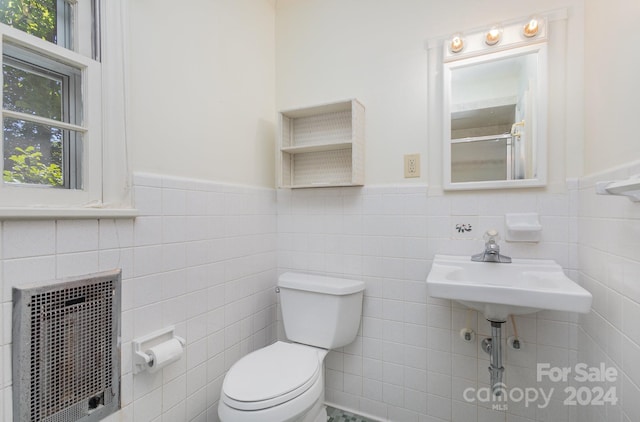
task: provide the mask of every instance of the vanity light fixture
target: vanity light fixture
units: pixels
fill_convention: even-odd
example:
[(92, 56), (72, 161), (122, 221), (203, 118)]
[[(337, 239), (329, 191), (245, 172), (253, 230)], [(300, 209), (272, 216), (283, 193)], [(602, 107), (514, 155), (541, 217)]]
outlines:
[(490, 46), (497, 44), (500, 40), (501, 40), (503, 31), (501, 27), (497, 26), (493, 26), (485, 35), (485, 43)]
[(461, 51), (464, 47), (464, 39), (463, 39), (461, 34), (455, 34), (452, 38), (450, 42), (450, 51), (453, 53), (457, 53)]
[(528, 38), (532, 38), (538, 34), (540, 28), (538, 19), (534, 17), (529, 20), (524, 26), (523, 31), (523, 35)]
[(505, 51), (525, 45), (542, 43), (546, 41), (548, 29), (546, 16), (532, 14), (513, 21), (494, 21), (473, 31), (458, 30), (438, 40), (443, 50), (443, 62), (460, 60), (494, 52), (498, 50)]

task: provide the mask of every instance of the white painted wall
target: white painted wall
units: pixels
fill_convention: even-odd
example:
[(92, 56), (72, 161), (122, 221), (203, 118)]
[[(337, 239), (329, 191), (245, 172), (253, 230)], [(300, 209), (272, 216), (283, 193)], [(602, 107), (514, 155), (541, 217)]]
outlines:
[(274, 97), (274, 5), (272, 0), (199, 0), (183, 3), (166, 0), (133, 0), (129, 2), (130, 38), (128, 46), (129, 138), (134, 170), (210, 180), (272, 187), (274, 183), (274, 124), (275, 120)]
[[(463, 30), (528, 16), (532, 13), (566, 7), (570, 7), (566, 34), (550, 34), (552, 42), (567, 42), (566, 73), (551, 75), (551, 88), (555, 94), (551, 116), (558, 116), (558, 108), (567, 116), (561, 121), (550, 121), (549, 128), (554, 135), (549, 155), (554, 164), (550, 169), (549, 180), (563, 186), (566, 177), (581, 175), (583, 116), (582, 86), (583, 0), (529, 0), (516, 2), (503, 0), (478, 1), (458, 0), (445, 2), (420, 0), (382, 1), (353, 0), (348, 2), (337, 0), (278, 0), (276, 10), (276, 109), (284, 109), (356, 97), (366, 106), (366, 151), (365, 184), (408, 183), (426, 183), (440, 185), (441, 167), (440, 147), (428, 145), (427, 105), (431, 94), (427, 92), (427, 52), (425, 46), (426, 40)], [(422, 178), (403, 179), (403, 154), (420, 153), (423, 158)]]
[(511, 2), (500, 0), (479, 3), (460, 0), (445, 5), (417, 0), (395, 2), (278, 0), (274, 11), (274, 0), (207, 1), (199, 0), (187, 7), (177, 7), (169, 1), (133, 0), (130, 4), (129, 81), (129, 140), (134, 170), (267, 186), (273, 185), (274, 110), (358, 96), (367, 105), (367, 183), (438, 182), (439, 169), (423, 170), (421, 179), (402, 179), (402, 154), (416, 152), (423, 154), (423, 166), (439, 167), (438, 149), (431, 151), (427, 143), (427, 61), (424, 43), (428, 39), (462, 29), (570, 5), (567, 39), (567, 76), (557, 83), (565, 89), (567, 124), (559, 124), (565, 139), (555, 140), (549, 157), (552, 162), (551, 182), (583, 174), (583, 148), (585, 173), (608, 169), (640, 155), (640, 147), (628, 122), (634, 120), (636, 92), (640, 89), (640, 57), (609, 46), (610, 40), (621, 39), (626, 46), (640, 42), (640, 34), (632, 30), (640, 12), (637, 2), (615, 0), (615, 4), (577, 0)]
[(640, 3), (636, 1), (620, 0), (613, 0), (605, 2), (592, 1), (586, 3), (585, 14), (585, 169), (587, 174), (604, 170), (640, 158), (640, 143), (636, 128), (638, 117), (638, 93), (640, 93), (640, 55), (637, 47), (640, 42), (640, 34), (637, 30), (637, 23), (640, 18)]

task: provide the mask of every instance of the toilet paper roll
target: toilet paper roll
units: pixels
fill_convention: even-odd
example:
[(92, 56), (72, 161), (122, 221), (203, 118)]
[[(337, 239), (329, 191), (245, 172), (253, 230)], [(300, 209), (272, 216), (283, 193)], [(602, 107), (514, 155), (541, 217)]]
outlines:
[(151, 358), (148, 365), (149, 372), (154, 373), (173, 362), (177, 361), (183, 355), (183, 347), (180, 341), (173, 337), (172, 339), (157, 345), (146, 351), (146, 352)]

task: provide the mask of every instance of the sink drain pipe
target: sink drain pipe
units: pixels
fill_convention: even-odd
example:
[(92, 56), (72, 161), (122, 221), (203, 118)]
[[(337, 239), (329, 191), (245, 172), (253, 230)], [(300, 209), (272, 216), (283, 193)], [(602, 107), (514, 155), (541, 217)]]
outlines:
[(496, 396), (501, 396), (504, 390), (504, 386), (502, 380), (504, 369), (502, 365), (501, 329), (502, 322), (489, 321), (491, 324), (491, 338), (486, 338), (482, 341), (481, 346), (484, 351), (490, 355), (490, 365), (488, 368), (490, 375), (492, 392)]

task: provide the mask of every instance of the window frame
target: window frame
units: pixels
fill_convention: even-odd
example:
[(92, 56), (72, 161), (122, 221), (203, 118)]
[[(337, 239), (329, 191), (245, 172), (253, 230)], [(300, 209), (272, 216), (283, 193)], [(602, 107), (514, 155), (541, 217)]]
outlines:
[[(0, 35), (3, 47), (9, 44), (79, 70), (81, 79), (81, 113), (82, 119), (79, 125), (71, 125), (56, 121), (55, 126), (81, 132), (83, 146), (81, 154), (81, 177), (83, 181), (82, 189), (52, 189), (46, 186), (22, 185), (9, 184), (4, 182), (0, 183), (0, 206), (14, 206), (45, 205), (56, 206), (76, 204), (80, 205), (101, 199), (102, 174), (100, 170), (102, 160), (101, 113), (101, 67), (100, 63), (79, 54), (0, 23)], [(2, 105), (2, 117), (22, 118), (36, 123), (51, 124), (49, 119), (36, 117), (22, 113), (6, 111)], [(0, 64), (4, 64), (4, 55), (1, 56)], [(4, 141), (0, 147), (4, 153)], [(0, 83), (4, 82), (0, 74)]]
[[(100, 29), (95, 37), (74, 37), (74, 44), (84, 38), (83, 44), (74, 46), (81, 54), (28, 34), (10, 26), (0, 23), (0, 39), (3, 45), (9, 43), (78, 69), (81, 75), (82, 119), (79, 125), (86, 131), (82, 134), (81, 171), (82, 189), (55, 189), (28, 185), (14, 186), (5, 182), (0, 183), (0, 219), (85, 218), (105, 217), (112, 218), (129, 218), (137, 216), (137, 211), (132, 208), (131, 177), (127, 144), (125, 82), (127, 76), (125, 70), (127, 14), (124, 0), (97, 1), (97, 10), (86, 7), (79, 9), (80, 18), (72, 19), (73, 30), (88, 30), (87, 19), (96, 19), (95, 23)], [(84, 55), (95, 54), (100, 57), (100, 62)], [(0, 99), (0, 109), (4, 117), (6, 113)], [(2, 141), (0, 149), (5, 148)]]

